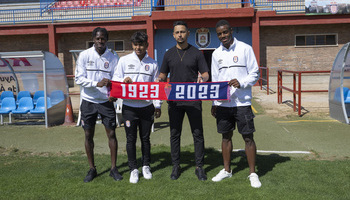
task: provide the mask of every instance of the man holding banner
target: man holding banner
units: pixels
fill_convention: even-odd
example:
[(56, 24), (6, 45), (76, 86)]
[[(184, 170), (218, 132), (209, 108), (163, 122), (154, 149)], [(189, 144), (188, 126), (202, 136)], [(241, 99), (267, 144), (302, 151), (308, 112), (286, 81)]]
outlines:
[[(122, 96), (123, 100), (122, 113), (127, 141), (127, 146), (126, 144), (130, 174), (130, 183), (137, 183), (139, 180), (139, 174), (136, 157), (136, 149), (137, 133), (138, 127), (141, 142), (142, 156), (142, 174), (145, 179), (151, 179), (152, 175), (150, 165), (150, 161), (151, 157), (150, 152), (151, 147), (150, 142), (150, 136), (152, 125), (154, 122), (154, 115), (157, 119), (161, 114), (161, 101), (157, 100), (152, 101), (147, 95), (146, 88), (151, 88), (153, 87), (145, 84), (141, 85), (142, 91), (138, 91), (134, 82), (154, 82), (159, 75), (157, 62), (147, 55), (148, 42), (148, 37), (146, 33), (138, 31), (131, 36), (132, 47), (134, 51), (132, 53), (120, 58), (115, 72), (113, 76), (113, 81), (123, 82), (122, 86), (128, 89), (128, 95), (130, 92), (130, 96)], [(138, 98), (133, 99), (127, 98), (133, 96), (133, 93), (135, 97), (139, 94)], [(112, 86), (111, 96), (114, 96), (114, 86)], [(127, 92), (124, 89), (124, 94)]]
[(81, 123), (85, 133), (85, 148), (90, 168), (83, 182), (91, 182), (97, 175), (94, 159), (94, 139), (96, 121), (98, 114), (100, 114), (104, 125), (109, 142), (109, 146), (111, 154), (111, 165), (110, 176), (115, 180), (122, 180), (123, 177), (120, 175), (116, 167), (117, 154), (118, 144), (115, 133), (116, 125), (116, 112), (113, 103), (109, 101), (109, 87), (111, 84), (110, 78), (111, 79), (117, 65), (118, 58), (107, 49), (108, 33), (105, 28), (96, 27), (92, 33), (92, 37), (94, 44), (92, 47), (80, 53), (76, 64), (75, 79), (76, 83), (82, 87), (81, 94), (82, 102), (80, 107), (82, 120)]
[(251, 108), (251, 99), (252, 97), (251, 88), (257, 81), (259, 77), (259, 71), (256, 59), (253, 51), (251, 47), (233, 37), (233, 30), (227, 20), (220, 20), (216, 25), (216, 32), (221, 44), (212, 54), (212, 64), (211, 69), (213, 82), (220, 81), (229, 81), (229, 85), (231, 86), (230, 99), (225, 101), (213, 101), (212, 114), (216, 119), (217, 123), (217, 131), (222, 134), (222, 152), (224, 167), (216, 176), (211, 179), (216, 182), (232, 177), (232, 171), (230, 167), (232, 147), (232, 137), (236, 124), (238, 131), (242, 136), (245, 142), (245, 150), (248, 162), (250, 175), (248, 176), (252, 187), (257, 188), (261, 187), (261, 183), (255, 170), (256, 145), (252, 135), (255, 131), (253, 119), (254, 115)]
[[(209, 79), (208, 67), (203, 54), (199, 50), (188, 43), (187, 40), (189, 35), (189, 31), (186, 23), (182, 21), (176, 21), (173, 25), (173, 36), (177, 43), (174, 47), (170, 49), (165, 53), (159, 77), (159, 81), (166, 81), (169, 73), (170, 73), (170, 82), (181, 82), (198, 83), (205, 82)], [(184, 98), (185, 101), (168, 101), (168, 110), (170, 126), (170, 131), (171, 153), (173, 168), (171, 175), (171, 179), (174, 180), (178, 179), (181, 173), (180, 162), (180, 141), (183, 121), (185, 113), (187, 114), (189, 120), (194, 141), (196, 166), (195, 173), (199, 180), (206, 180), (207, 177), (203, 168), (204, 160), (204, 142), (202, 116), (202, 105), (200, 100), (193, 100), (189, 98)], [(183, 85), (176, 88), (176, 91), (185, 91), (185, 86)], [(178, 97), (183, 97), (190, 92), (184, 92), (176, 96)], [(196, 95), (193, 91), (193, 96)], [(197, 75), (199, 71), (200, 76)]]

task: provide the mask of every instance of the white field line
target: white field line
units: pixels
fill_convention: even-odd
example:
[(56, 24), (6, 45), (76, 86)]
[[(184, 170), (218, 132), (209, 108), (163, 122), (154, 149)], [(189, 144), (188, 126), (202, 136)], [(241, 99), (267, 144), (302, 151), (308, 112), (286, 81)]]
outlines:
[[(281, 153), (286, 154), (312, 154), (311, 152), (307, 151), (279, 151), (263, 150), (257, 150), (257, 153), (270, 153), (283, 154)], [(246, 150), (242, 149), (234, 149), (231, 151), (236, 152), (243, 152)], [(221, 149), (218, 150), (221, 151)]]

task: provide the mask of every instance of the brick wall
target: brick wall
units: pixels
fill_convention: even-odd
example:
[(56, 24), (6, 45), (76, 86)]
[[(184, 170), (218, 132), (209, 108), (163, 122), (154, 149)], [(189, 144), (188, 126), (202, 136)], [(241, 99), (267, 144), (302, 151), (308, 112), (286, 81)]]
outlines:
[[(319, 70), (331, 70), (335, 58), (338, 52), (344, 44), (350, 41), (350, 34), (348, 30), (350, 29), (350, 24), (343, 24), (339, 25), (317, 25), (295, 26), (262, 27), (260, 31), (260, 61), (262, 66), (266, 66), (270, 68), (270, 74), (275, 76), (277, 69), (312, 71)], [(295, 35), (298, 34), (328, 34), (326, 33), (338, 34), (338, 46), (316, 47), (295, 47)]]
[[(75, 68), (75, 62), (70, 50), (83, 50), (87, 48), (86, 43), (88, 41), (92, 41), (91, 37), (91, 33), (72, 33), (70, 34), (63, 34), (59, 36), (58, 45), (58, 57), (64, 66), (67, 75), (71, 75), (74, 74)], [(4, 36), (0, 37), (0, 52), (26, 51), (49, 51), (48, 39), (48, 35), (17, 35), (13, 36)], [(124, 40), (124, 44), (125, 52), (117, 52), (120, 57), (132, 52), (130, 38), (134, 31), (120, 31), (116, 32), (109, 32), (109, 40)], [(72, 85), (72, 81), (69, 79), (70, 86)]]
[(44, 51), (48, 51), (49, 48), (48, 43), (48, 35), (13, 35), (11, 36), (1, 36), (0, 39), (0, 52), (4, 52), (23, 51), (39, 51), (43, 50)]

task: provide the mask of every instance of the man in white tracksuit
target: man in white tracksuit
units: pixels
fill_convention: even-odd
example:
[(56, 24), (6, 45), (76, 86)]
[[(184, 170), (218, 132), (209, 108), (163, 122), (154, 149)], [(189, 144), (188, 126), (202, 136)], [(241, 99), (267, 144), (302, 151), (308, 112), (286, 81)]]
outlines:
[(252, 187), (257, 188), (261, 187), (261, 183), (255, 171), (256, 146), (253, 137), (253, 133), (255, 130), (253, 119), (254, 115), (251, 108), (251, 101), (252, 95), (251, 88), (257, 81), (259, 77), (259, 71), (256, 59), (253, 51), (251, 47), (233, 37), (233, 30), (230, 25), (226, 20), (220, 20), (216, 25), (216, 32), (221, 44), (212, 54), (212, 63), (211, 70), (213, 82), (224, 81), (229, 81), (230, 89), (230, 99), (227, 101), (213, 101), (212, 114), (216, 118), (217, 124), (217, 131), (222, 134), (222, 152), (224, 167), (212, 180), (216, 182), (232, 177), (232, 171), (230, 167), (232, 147), (232, 139), (233, 131), (237, 125), (238, 132), (241, 134), (245, 142), (245, 150), (247, 157), (250, 173), (249, 177)]
[(120, 175), (116, 167), (117, 154), (118, 144), (115, 133), (116, 125), (116, 113), (113, 102), (108, 101), (110, 80), (115, 70), (118, 60), (117, 56), (110, 52), (107, 47), (106, 44), (108, 40), (108, 33), (106, 29), (98, 27), (93, 30), (92, 35), (94, 46), (80, 53), (76, 64), (75, 79), (76, 83), (82, 87), (81, 94), (82, 102), (80, 107), (81, 113), (81, 123), (85, 133), (85, 148), (90, 168), (83, 182), (91, 182), (97, 175), (94, 159), (94, 138), (96, 120), (99, 113), (101, 117), (107, 134), (109, 142), (109, 146), (111, 154), (111, 167), (110, 176), (115, 180), (122, 180), (123, 177)]
[[(151, 145), (150, 144), (150, 136), (152, 125), (154, 121), (154, 117), (158, 118), (161, 114), (161, 101), (157, 100), (154, 101), (150, 100), (137, 100), (123, 99), (122, 113), (127, 140), (127, 146), (126, 144), (130, 174), (130, 183), (137, 183), (139, 180), (139, 174), (136, 157), (136, 147), (137, 133), (138, 127), (141, 142), (142, 156), (142, 174), (145, 179), (151, 179), (152, 175), (150, 167), (150, 161), (151, 157), (150, 152)], [(141, 82), (154, 82), (159, 75), (157, 62), (147, 55), (148, 42), (148, 37), (146, 33), (138, 31), (133, 34), (131, 38), (133, 53), (127, 55), (120, 58), (120, 61), (118, 62), (117, 69), (113, 76), (113, 80), (126, 83)]]

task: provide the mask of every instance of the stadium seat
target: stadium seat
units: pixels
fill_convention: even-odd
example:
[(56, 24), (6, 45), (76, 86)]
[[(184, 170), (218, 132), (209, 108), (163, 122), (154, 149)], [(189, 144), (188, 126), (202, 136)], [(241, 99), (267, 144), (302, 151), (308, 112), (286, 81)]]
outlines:
[[(44, 114), (45, 112), (45, 97), (40, 97), (39, 99), (38, 97), (37, 103), (34, 109), (31, 109), (30, 112), (32, 114)], [(47, 99), (47, 108), (50, 108), (51, 106), (51, 101), (49, 97)]]
[(5, 97), (2, 102), (1, 108), (0, 109), (1, 125), (3, 125), (3, 114), (8, 114), (9, 116), (9, 123), (13, 123), (12, 122), (11, 112), (16, 109), (16, 105), (15, 98), (13, 97)]
[(51, 98), (51, 102), (52, 106), (53, 106), (59, 103), (65, 99), (65, 97), (63, 91), (59, 90), (54, 90), (54, 92), (53, 90), (49, 96)]
[(28, 91), (20, 91), (17, 96), (16, 104), (18, 105), (19, 104), (19, 100), (24, 97), (31, 97), (31, 93)]
[[(341, 90), (339, 86), (338, 88), (336, 88), (334, 96), (334, 100), (340, 102), (341, 102), (341, 94), (340, 92)], [(345, 87), (343, 87), (344, 99), (345, 100), (348, 95), (349, 91), (349, 88)]]
[(5, 97), (10, 97), (14, 98), (14, 95), (12, 91), (4, 91), (1, 93), (0, 100), (0, 106), (2, 101)]
[(344, 103), (349, 104), (350, 104), (350, 94), (349, 90), (350, 92), (349, 88), (346, 96), (344, 94)]
[(43, 97), (44, 97), (44, 91), (42, 90), (38, 90), (40, 91), (36, 91), (34, 94), (33, 99), (34, 106), (35, 105), (38, 99), (38, 98)]
[(17, 109), (13, 110), (12, 111), (13, 114), (27, 114), (30, 110), (34, 108), (34, 106), (33, 101), (31, 97), (24, 97), (20, 99)]

